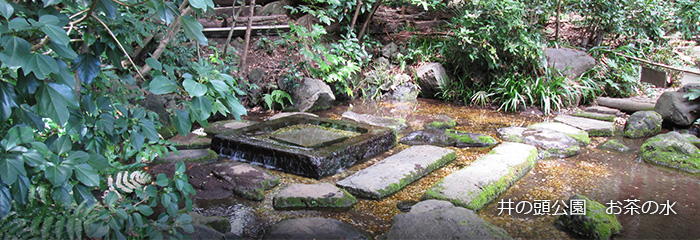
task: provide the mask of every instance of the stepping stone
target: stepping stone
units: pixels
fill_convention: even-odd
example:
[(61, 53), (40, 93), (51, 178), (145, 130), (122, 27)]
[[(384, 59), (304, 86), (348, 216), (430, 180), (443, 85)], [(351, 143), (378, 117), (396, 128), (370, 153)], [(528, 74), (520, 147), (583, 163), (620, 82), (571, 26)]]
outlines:
[(444, 147), (456, 147), (460, 148), (469, 147), (490, 147), (499, 143), (496, 139), (488, 135), (477, 133), (470, 133), (454, 130), (448, 130), (432, 128), (416, 131), (406, 134), (403, 138), (399, 139), (401, 143), (409, 145), (432, 145)]
[(635, 150), (631, 148), (626, 145), (623, 140), (619, 139), (611, 139), (599, 145), (598, 148), (599, 149), (614, 151), (620, 152), (627, 153), (634, 151)]
[(179, 150), (177, 155), (173, 152), (168, 153), (167, 157), (158, 157), (152, 162), (156, 164), (160, 163), (177, 162), (185, 161), (183, 162), (205, 162), (214, 161), (218, 159), (218, 154), (210, 149), (194, 149), (190, 150)]
[(523, 176), (527, 174), (536, 163), (538, 154), (537, 149), (533, 146), (520, 143), (505, 142), (494, 148), (489, 154), (478, 159), (468, 166), (449, 175), (433, 186), (423, 195), (423, 199), (436, 199), (449, 201), (457, 206), (464, 207), (474, 210), (479, 210), (498, 196)]
[(237, 162), (227, 162), (214, 165), (212, 170), (210, 172), (216, 177), (229, 184), (227, 188), (232, 189), (234, 193), (244, 198), (252, 200), (260, 201), (264, 199), (264, 191), (270, 189), (279, 184), (280, 180), (276, 176), (272, 175), (269, 171), (249, 164)]
[(356, 198), (345, 191), (329, 183), (322, 183), (318, 184), (297, 184), (291, 185), (281, 190), (273, 199), (273, 205), (275, 209), (282, 210), (309, 209), (327, 209), (331, 208), (338, 209), (346, 209), (351, 207), (357, 202)]
[(592, 106), (585, 108), (585, 112), (594, 113), (605, 114), (618, 116), (622, 116), (625, 114), (620, 111), (620, 110), (603, 106)]
[(604, 121), (613, 122), (614, 122), (616, 117), (615, 115), (607, 114), (592, 112), (582, 111), (577, 112), (572, 114), (574, 116), (587, 118)]
[(435, 200), (428, 200), (419, 203), (413, 206), (409, 213), (396, 215), (392, 219), (392, 226), (383, 237), (386, 239), (512, 239), (510, 235), (503, 229), (495, 226), (481, 218), (471, 210), (464, 208), (455, 206), (450, 202)]
[(283, 220), (275, 224), (268, 229), (262, 237), (262, 239), (371, 239), (371, 237), (368, 233), (349, 224), (333, 219), (313, 217), (314, 218), (300, 218)]
[(204, 149), (210, 147), (211, 139), (191, 133), (185, 136), (177, 135), (168, 140), (173, 143), (177, 150), (196, 149)]
[(377, 126), (385, 127), (390, 128), (396, 131), (399, 131), (407, 127), (405, 120), (386, 117), (379, 117), (366, 114), (361, 114), (350, 111), (348, 111), (342, 114), (342, 119)]
[(561, 123), (553, 122), (542, 122), (544, 123), (539, 123), (528, 126), (528, 128), (533, 129), (545, 129), (563, 133), (573, 138), (579, 142), (583, 146), (590, 144), (590, 139), (589, 134), (585, 131), (575, 127)]
[(602, 121), (593, 119), (572, 116), (563, 114), (564, 115), (559, 115), (554, 119), (555, 121), (570, 125), (576, 127), (585, 131), (591, 136), (596, 137), (600, 137), (613, 136), (615, 131), (615, 127), (613, 122)]
[(539, 158), (546, 158), (553, 157), (558, 158), (565, 158), (573, 156), (580, 153), (581, 149), (581, 143), (575, 139), (563, 133), (546, 129), (536, 129), (517, 127), (498, 128), (497, 133), (502, 140), (510, 142), (523, 143), (536, 147), (539, 151)]
[(246, 127), (257, 122), (244, 120), (245, 121), (227, 120), (225, 121), (220, 121), (208, 124), (210, 125), (203, 130), (208, 135), (206, 136), (212, 137), (218, 134)]
[(453, 161), (456, 157), (455, 151), (449, 149), (427, 145), (422, 145), (418, 146), (413, 146), (399, 153), (389, 157), (342, 180), (336, 184), (356, 196), (373, 199), (380, 199), (396, 192), (416, 180), (449, 162)]
[[(568, 200), (570, 201), (584, 201), (583, 211), (586, 215), (570, 214), (563, 214), (556, 220), (555, 224), (560, 227), (586, 238), (593, 239), (609, 239), (614, 235), (619, 234), (622, 229), (621, 225), (614, 214), (607, 213), (607, 206), (581, 195), (575, 195)], [(564, 211), (570, 213), (573, 207), (567, 205)]]

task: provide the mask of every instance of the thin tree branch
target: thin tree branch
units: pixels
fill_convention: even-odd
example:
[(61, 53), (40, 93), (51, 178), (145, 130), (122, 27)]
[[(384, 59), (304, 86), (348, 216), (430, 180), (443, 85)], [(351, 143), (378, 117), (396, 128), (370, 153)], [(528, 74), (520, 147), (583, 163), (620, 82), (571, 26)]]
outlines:
[(355, 26), (357, 19), (359, 15), (360, 10), (363, 4), (362, 0), (357, 0), (356, 9), (352, 19), (350, 27), (351, 31), (354, 31)]
[[(158, 60), (158, 59), (162, 54), (165, 50), (168, 45), (175, 37), (181, 28), (181, 17), (188, 14), (192, 12), (192, 8), (186, 7), (182, 12), (181, 16), (179, 16), (169, 25), (168, 30), (156, 49), (151, 55), (151, 58)], [(141, 76), (147, 74), (152, 68), (146, 64), (143, 65), (139, 74)], [(188, 1), (183, 2), (183, 5)], [(143, 77), (141, 80), (145, 80)], [(182, 4), (181, 7), (182, 9)]]
[(359, 34), (358, 35), (358, 39), (361, 43), (363, 38), (363, 37), (366, 32), (367, 29), (372, 18), (376, 11), (382, 3), (382, 0), (376, 0), (376, 2), (372, 5), (372, 9), (370, 13), (363, 24), (363, 26)]
[(133, 7), (147, 2), (151, 0), (144, 0), (144, 1), (132, 4), (127, 4), (117, 0), (111, 0), (114, 2), (118, 4), (119, 5), (126, 7)]
[[(233, 2), (232, 9), (232, 15), (233, 13), (232, 20), (231, 29), (229, 32), (225, 45), (224, 44), (223, 56), (226, 57), (229, 44), (232, 38), (233, 33), (237, 20), (246, 4), (245, 5), (245, 0), (242, 0), (241, 6), (237, 12), (234, 12), (235, 8), (236, 1)], [(250, 19), (253, 16), (249, 16)]]
[(120, 48), (131, 64), (134, 67), (141, 78), (141, 79), (145, 79), (139, 70), (139, 69), (123, 46), (116, 37), (109, 27), (100, 19), (99, 19), (96, 15), (92, 14), (92, 17), (100, 23), (107, 31)]
[(250, 40), (250, 36), (252, 29), (252, 21), (254, 13), (255, 0), (250, 0), (249, 8), (250, 10), (249, 11), (247, 27), (245, 35), (245, 44), (244, 49), (243, 56), (241, 60), (238, 75), (241, 78), (243, 74), (247, 72), (246, 69), (246, 63), (249, 47)]

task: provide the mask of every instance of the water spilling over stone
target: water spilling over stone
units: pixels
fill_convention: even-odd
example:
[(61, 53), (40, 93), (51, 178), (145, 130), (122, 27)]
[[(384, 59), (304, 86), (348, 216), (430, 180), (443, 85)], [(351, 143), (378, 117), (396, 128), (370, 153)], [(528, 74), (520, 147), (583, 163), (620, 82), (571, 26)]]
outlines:
[(213, 138), (211, 148), (220, 154), (230, 157), (235, 160), (258, 163), (270, 168), (307, 177), (318, 178), (337, 173), (363, 159), (372, 157), (393, 147), (396, 143), (396, 133), (391, 129), (359, 123), (319, 118), (300, 115), (295, 115), (261, 123), (218, 135)]

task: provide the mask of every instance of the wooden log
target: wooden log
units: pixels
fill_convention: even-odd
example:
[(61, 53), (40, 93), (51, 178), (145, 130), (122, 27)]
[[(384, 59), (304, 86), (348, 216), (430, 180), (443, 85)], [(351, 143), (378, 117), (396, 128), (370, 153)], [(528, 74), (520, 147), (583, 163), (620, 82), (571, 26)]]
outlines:
[(630, 99), (624, 98), (619, 98), (599, 97), (596, 101), (598, 105), (618, 109), (628, 113), (632, 113), (638, 111), (653, 110), (655, 106), (655, 102), (647, 102), (635, 101)]

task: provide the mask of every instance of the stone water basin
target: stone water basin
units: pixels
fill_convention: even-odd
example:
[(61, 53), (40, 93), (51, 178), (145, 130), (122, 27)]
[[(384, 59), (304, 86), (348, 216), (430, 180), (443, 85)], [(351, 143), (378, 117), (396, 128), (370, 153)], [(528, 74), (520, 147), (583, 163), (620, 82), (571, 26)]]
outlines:
[(337, 173), (361, 160), (375, 156), (392, 148), (396, 145), (396, 134), (392, 129), (359, 123), (300, 115), (293, 115), (286, 117), (272, 120), (217, 135), (213, 138), (211, 146), (212, 150), (233, 160), (251, 162), (284, 172), (317, 179)]

